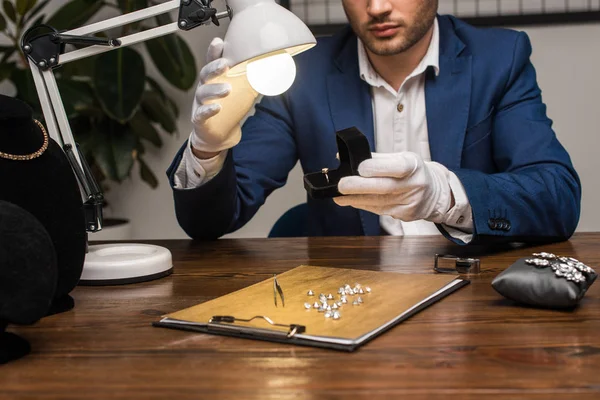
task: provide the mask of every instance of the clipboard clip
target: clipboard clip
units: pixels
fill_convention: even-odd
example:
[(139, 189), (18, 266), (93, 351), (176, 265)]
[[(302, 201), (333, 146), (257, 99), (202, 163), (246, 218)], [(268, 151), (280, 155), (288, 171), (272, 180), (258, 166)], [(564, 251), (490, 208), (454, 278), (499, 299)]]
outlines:
[(294, 324), (282, 324), (276, 323), (266, 316), (262, 316), (258, 315), (253, 317), (249, 319), (244, 319), (238, 318), (231, 316), (215, 316), (211, 317), (209, 321), (209, 325), (212, 324), (220, 325), (225, 324), (235, 324), (235, 322), (250, 322), (255, 319), (262, 319), (274, 326), (288, 328), (288, 331), (286, 335), (287, 338), (291, 338), (295, 335), (304, 333), (306, 331), (306, 327), (302, 325)]
[[(435, 253), (434, 271), (439, 273), (478, 274), (480, 273), (480, 260), (476, 258), (463, 258), (452, 255), (436, 254)], [(444, 267), (440, 266), (439, 259), (454, 260), (455, 264), (454, 268), (448, 267)]]

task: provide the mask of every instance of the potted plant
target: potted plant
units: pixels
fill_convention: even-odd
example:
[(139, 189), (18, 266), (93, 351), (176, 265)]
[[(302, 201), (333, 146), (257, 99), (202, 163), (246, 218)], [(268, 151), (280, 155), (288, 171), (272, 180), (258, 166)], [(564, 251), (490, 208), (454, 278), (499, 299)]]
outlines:
[[(149, 59), (169, 84), (180, 90), (186, 91), (194, 85), (197, 75), (196, 63), (193, 55), (183, 39), (174, 33), (130, 47), (115, 50), (64, 65), (54, 71), (74, 136), (100, 185), (107, 191), (110, 182), (121, 182), (130, 176), (135, 162), (139, 165), (141, 179), (153, 188), (159, 184), (155, 174), (144, 160), (146, 145), (162, 147), (160, 132), (175, 133), (179, 109), (157, 81), (148, 75), (145, 59)], [(33, 25), (44, 24), (61, 31), (82, 27), (99, 12), (122, 14), (145, 8), (160, 2), (151, 0), (71, 0), (58, 9), (50, 9), (51, 0), (3, 0), (0, 16), (0, 84), (8, 79), (16, 91), (16, 96), (30, 105), (39, 120), (43, 119), (31, 73), (19, 45), (22, 34)], [(120, 37), (171, 22), (167, 15), (128, 25), (117, 32), (111, 32), (111, 36)]]

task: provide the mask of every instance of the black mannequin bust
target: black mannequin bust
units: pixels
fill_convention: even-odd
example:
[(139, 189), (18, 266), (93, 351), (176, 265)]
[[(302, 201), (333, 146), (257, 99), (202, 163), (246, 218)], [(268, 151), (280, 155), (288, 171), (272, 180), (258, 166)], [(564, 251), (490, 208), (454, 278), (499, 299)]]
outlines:
[(30, 213), (18, 206), (11, 203), (0, 200), (0, 364), (23, 357), (30, 351), (29, 343), (24, 339), (6, 330), (9, 324), (27, 325), (34, 323), (47, 314), (54, 299), (57, 280), (56, 256), (51, 238), (42, 224)]
[(87, 240), (84, 211), (79, 188), (74, 174), (65, 154), (56, 142), (49, 138), (47, 148), (44, 150), (44, 141), (47, 134), (43, 126), (32, 118), (32, 110), (26, 103), (14, 98), (0, 95), (0, 199), (15, 204), (29, 212), (39, 220), (49, 234), (56, 254), (57, 276), (56, 288), (49, 314), (70, 310), (74, 304), (69, 294), (79, 281), (84, 263)]

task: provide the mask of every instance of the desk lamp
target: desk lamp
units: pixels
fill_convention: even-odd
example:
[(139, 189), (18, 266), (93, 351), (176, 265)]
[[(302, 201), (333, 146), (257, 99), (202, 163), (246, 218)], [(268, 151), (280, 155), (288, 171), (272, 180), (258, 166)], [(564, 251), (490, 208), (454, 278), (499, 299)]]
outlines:
[[(211, 6), (212, 0), (171, 0), (160, 4), (69, 31), (60, 33), (50, 26), (42, 25), (32, 27), (22, 36), (21, 47), (28, 59), (50, 136), (63, 148), (80, 186), (86, 217), (86, 230), (93, 233), (102, 229), (102, 213), (103, 195), (74, 140), (53, 72), (54, 68), (67, 63), (169, 34), (179, 30), (190, 30), (202, 25), (219, 24), (220, 19), (227, 18), (231, 20), (224, 39), (223, 57), (227, 59), (230, 69), (214, 80), (231, 83), (232, 92), (221, 104), (221, 112), (209, 120), (215, 130), (231, 131), (253, 105), (258, 94), (275, 95), (282, 93), (290, 87), (295, 77), (295, 64), (291, 57), (316, 45), (315, 38), (303, 22), (292, 13), (271, 0), (226, 0), (226, 11), (219, 12)], [(91, 285), (118, 284), (141, 282), (169, 275), (172, 270), (171, 254), (166, 248), (144, 244), (89, 245), (80, 283)], [(98, 37), (93, 34), (170, 12), (179, 9), (178, 21), (119, 38)], [(88, 46), (66, 52), (65, 44)]]

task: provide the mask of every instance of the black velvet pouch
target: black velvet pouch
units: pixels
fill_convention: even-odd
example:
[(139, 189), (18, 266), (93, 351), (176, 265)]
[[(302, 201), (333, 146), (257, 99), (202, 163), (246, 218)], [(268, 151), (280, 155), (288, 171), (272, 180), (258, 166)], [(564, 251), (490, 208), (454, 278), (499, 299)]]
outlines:
[(340, 178), (353, 175), (358, 175), (358, 167), (362, 161), (371, 158), (370, 146), (365, 135), (356, 128), (352, 127), (336, 132), (336, 138), (340, 163), (337, 169), (304, 174), (304, 186), (310, 196), (315, 199), (331, 198), (341, 196), (337, 188)]
[[(72, 308), (73, 302), (69, 295), (80, 279), (86, 251), (87, 237), (83, 204), (79, 188), (74, 174), (65, 154), (57, 143), (50, 138), (47, 149), (38, 157), (27, 160), (14, 160), (6, 156), (0, 157), (0, 199), (16, 204), (36, 217), (50, 235), (56, 254), (58, 273), (54, 303), (50, 313), (60, 312)], [(28, 105), (17, 99), (0, 95), (0, 152), (12, 155), (29, 155), (41, 149), (44, 138), (42, 130), (32, 119), (32, 110)]]
[(555, 256), (549, 253), (539, 253), (530, 258), (522, 258), (518, 260), (497, 276), (492, 282), (493, 288), (503, 296), (514, 301), (536, 307), (559, 309), (571, 308), (576, 306), (596, 279), (597, 275), (592, 269), (572, 258)]

